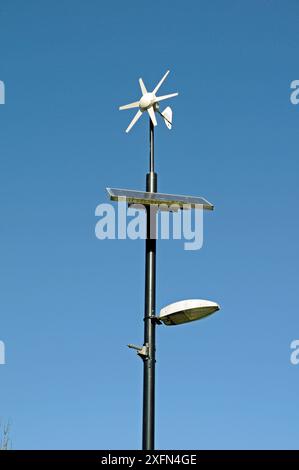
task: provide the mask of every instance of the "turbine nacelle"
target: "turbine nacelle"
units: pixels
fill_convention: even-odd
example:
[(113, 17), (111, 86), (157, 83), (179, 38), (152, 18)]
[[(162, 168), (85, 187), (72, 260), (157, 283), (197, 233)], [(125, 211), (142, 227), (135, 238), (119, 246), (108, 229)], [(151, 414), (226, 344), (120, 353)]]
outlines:
[(142, 112), (146, 111), (147, 109), (155, 104), (155, 100), (156, 98), (154, 94), (152, 93), (145, 93), (141, 98), (139, 102), (139, 107)]
[(156, 126), (157, 122), (155, 114), (156, 112), (162, 116), (165, 123), (170, 130), (172, 126), (172, 111), (170, 107), (168, 107), (161, 113), (159, 110), (159, 102), (178, 95), (178, 93), (174, 93), (166, 95), (160, 96), (156, 96), (157, 92), (168, 75), (169, 71), (168, 70), (157, 85), (152, 92), (148, 92), (141, 77), (139, 80), (139, 82), (142, 93), (140, 100), (120, 107), (119, 109), (122, 110), (134, 108), (140, 108), (136, 114), (126, 130), (127, 134), (133, 126), (139, 119), (143, 112), (147, 111), (149, 115), (153, 125)]

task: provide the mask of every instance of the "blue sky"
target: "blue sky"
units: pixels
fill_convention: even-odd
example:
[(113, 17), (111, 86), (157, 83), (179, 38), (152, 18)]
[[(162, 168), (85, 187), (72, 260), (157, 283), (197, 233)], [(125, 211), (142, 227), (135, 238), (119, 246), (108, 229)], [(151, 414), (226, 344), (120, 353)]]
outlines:
[(220, 313), (204, 321), (175, 328), (160, 327), (158, 333), (156, 447), (165, 449), (298, 448), (298, 404), (299, 366), (290, 365), (290, 342), (299, 338), (298, 308), (295, 303), (298, 290), (298, 151), (299, 107), (290, 103), (290, 81), (298, 79), (299, 5), (297, 1), (138, 1), (54, 0), (45, 2), (2, 0), (0, 7), (0, 79), (6, 84), (6, 104), (0, 106), (1, 278), (0, 317), (0, 338), (6, 345), (6, 365), (0, 365), (0, 418), (10, 421), (14, 449), (132, 449), (141, 447), (142, 363), (125, 344), (143, 342), (144, 241), (98, 240), (95, 236), (95, 207), (106, 200), (105, 186), (144, 189), (148, 160), (148, 124), (143, 117), (128, 136), (124, 132), (134, 112), (118, 112), (118, 106), (139, 98), (138, 79), (141, 75), (150, 89), (169, 67), (171, 72), (161, 92), (180, 91), (180, 96), (172, 101), (175, 125), (170, 133), (161, 122), (156, 133), (156, 163), (159, 191), (203, 196), (215, 204), (215, 211), (204, 216), (204, 247), (198, 251), (183, 251), (183, 241), (162, 241), (158, 242), (157, 309), (176, 300), (198, 297), (214, 300), (223, 306)]

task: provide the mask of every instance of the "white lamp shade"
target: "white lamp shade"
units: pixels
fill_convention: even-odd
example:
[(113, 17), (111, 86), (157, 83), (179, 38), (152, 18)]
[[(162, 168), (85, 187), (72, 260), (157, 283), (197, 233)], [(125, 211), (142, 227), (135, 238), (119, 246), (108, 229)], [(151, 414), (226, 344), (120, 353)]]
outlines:
[(201, 319), (207, 316), (212, 314), (220, 309), (220, 306), (216, 303), (211, 301), (199, 299), (190, 299), (173, 303), (161, 309), (158, 319), (166, 325), (168, 326), (181, 324)]

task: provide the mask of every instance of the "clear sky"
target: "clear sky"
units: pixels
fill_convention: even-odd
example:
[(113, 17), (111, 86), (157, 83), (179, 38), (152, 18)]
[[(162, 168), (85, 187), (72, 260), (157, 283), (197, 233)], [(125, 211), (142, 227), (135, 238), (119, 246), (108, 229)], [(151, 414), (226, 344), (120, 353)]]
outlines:
[(142, 362), (125, 344), (143, 342), (144, 242), (125, 240), (99, 241), (95, 236), (95, 207), (106, 200), (105, 186), (144, 189), (148, 160), (148, 124), (143, 117), (128, 136), (124, 131), (135, 111), (118, 112), (118, 106), (139, 99), (139, 75), (151, 89), (168, 68), (172, 71), (160, 92), (181, 92), (172, 102), (175, 126), (170, 133), (160, 121), (156, 133), (156, 155), (159, 191), (203, 196), (215, 204), (215, 211), (204, 216), (204, 247), (198, 251), (184, 251), (182, 241), (158, 241), (157, 309), (177, 300), (196, 297), (218, 301), (222, 312), (203, 321), (175, 328), (159, 327), (157, 334), (157, 393), (156, 446), (164, 449), (298, 448), (298, 408), (299, 366), (290, 365), (290, 341), (299, 338), (298, 306), (294, 305), (298, 290), (298, 159), (299, 106), (290, 103), (290, 81), (298, 79), (299, 5), (297, 0), (158, 1), (0, 0), (0, 78), (6, 85), (6, 104), (0, 106), (1, 280), (0, 313), (0, 338), (6, 345), (6, 365), (0, 365), (0, 417), (11, 422), (13, 448), (22, 449), (132, 449), (141, 447)]

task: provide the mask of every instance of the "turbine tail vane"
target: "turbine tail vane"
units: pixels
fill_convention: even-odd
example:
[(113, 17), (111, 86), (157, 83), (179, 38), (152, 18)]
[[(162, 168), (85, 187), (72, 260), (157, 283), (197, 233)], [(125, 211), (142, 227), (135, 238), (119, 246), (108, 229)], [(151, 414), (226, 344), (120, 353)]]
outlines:
[(172, 126), (172, 109), (170, 107), (166, 107), (164, 111), (162, 111), (161, 115), (163, 118), (166, 125), (169, 130), (171, 130)]

